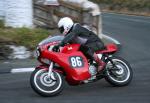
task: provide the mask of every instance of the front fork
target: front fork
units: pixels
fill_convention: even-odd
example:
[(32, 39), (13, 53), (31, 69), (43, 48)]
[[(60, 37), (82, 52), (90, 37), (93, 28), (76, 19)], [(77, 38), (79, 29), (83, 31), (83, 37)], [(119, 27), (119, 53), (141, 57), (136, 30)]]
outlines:
[(111, 55), (105, 55), (105, 61), (106, 63), (110, 62), (111, 63), (113, 68), (109, 69), (111, 70), (115, 70), (113, 71), (119, 70), (115, 63), (113, 62), (111, 58), (113, 56)]
[(102, 61), (106, 61), (104, 62), (106, 63), (110, 61), (113, 66), (115, 66), (114, 62), (110, 59), (112, 56), (113, 55), (104, 54), (102, 57)]
[(54, 63), (52, 62), (51, 61), (49, 66), (48, 73), (48, 77), (53, 80), (57, 80), (56, 79), (54, 76), (53, 69)]

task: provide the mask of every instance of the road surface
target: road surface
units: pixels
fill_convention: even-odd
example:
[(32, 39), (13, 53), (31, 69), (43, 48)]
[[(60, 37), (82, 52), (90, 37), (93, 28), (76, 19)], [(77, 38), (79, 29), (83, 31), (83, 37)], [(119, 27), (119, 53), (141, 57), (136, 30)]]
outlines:
[[(66, 82), (64, 90), (59, 96), (45, 98), (38, 95), (31, 89), (29, 82), (30, 73), (12, 74), (0, 74), (0, 103), (113, 103), (150, 103), (150, 45), (150, 18), (141, 16), (130, 16), (117, 14), (107, 13), (103, 13), (103, 32), (108, 35), (118, 40), (122, 45), (120, 53), (117, 54), (129, 61), (133, 69), (134, 75), (133, 81), (129, 86), (121, 87), (114, 87), (109, 84), (104, 80), (100, 80), (100, 81), (95, 83), (78, 86), (69, 86)], [(9, 60), (7, 61), (0, 61), (0, 71), (9, 70), (13, 68), (29, 67), (33, 67), (37, 64), (35, 60)]]

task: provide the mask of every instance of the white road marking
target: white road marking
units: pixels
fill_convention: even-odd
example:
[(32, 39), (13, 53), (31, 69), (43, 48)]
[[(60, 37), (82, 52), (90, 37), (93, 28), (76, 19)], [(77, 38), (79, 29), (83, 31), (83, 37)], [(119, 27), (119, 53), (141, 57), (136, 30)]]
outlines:
[(104, 13), (102, 14), (106, 14), (110, 15), (108, 14), (113, 15), (118, 15), (119, 17), (119, 15), (123, 16), (132, 17), (137, 17), (144, 18), (142, 17), (150, 19), (150, 17), (148, 16), (144, 16), (136, 15), (132, 15), (128, 14), (130, 15), (126, 14), (123, 14), (119, 13), (121, 14), (117, 13)]
[(150, 22), (138, 19), (133, 19), (125, 18), (121, 17), (123, 18), (118, 18), (120, 19), (129, 21), (142, 23), (150, 23)]
[(17, 68), (11, 69), (10, 73), (11, 72), (12, 73), (20, 73), (31, 72), (35, 70), (35, 68), (33, 67), (31, 68)]
[[(134, 22), (145, 23), (150, 23), (148, 20), (142, 20), (142, 18), (141, 19), (139, 18), (140, 19), (136, 18), (131, 18), (132, 17), (143, 17), (141, 16), (135, 16), (122, 14), (109, 13), (109, 14), (108, 15), (104, 15), (104, 17), (110, 17), (111, 18), (113, 16), (109, 15), (110, 14), (117, 15), (119, 16), (116, 18), (120, 19)], [(121, 17), (119, 15), (123, 15), (127, 17)], [(146, 17), (144, 18), (149, 18), (150, 20), (150, 17)], [(129, 18), (129, 17), (130, 17), (130, 18)]]

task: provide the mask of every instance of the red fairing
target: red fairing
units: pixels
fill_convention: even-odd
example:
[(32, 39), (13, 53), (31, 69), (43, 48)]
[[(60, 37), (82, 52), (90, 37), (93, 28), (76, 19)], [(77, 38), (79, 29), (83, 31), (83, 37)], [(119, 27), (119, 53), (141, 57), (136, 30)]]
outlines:
[(70, 45), (69, 43), (68, 45), (62, 48), (61, 53), (65, 53), (66, 54), (74, 52), (79, 50), (80, 46), (80, 44), (72, 44)]
[(89, 79), (92, 76), (89, 73), (88, 69), (89, 67), (88, 62), (86, 58), (83, 54), (82, 52), (78, 51), (80, 46), (79, 44), (71, 44), (73, 45), (68, 45), (64, 47), (61, 51), (62, 52), (58, 52), (48, 51), (48, 49), (47, 49), (49, 45), (43, 46), (42, 49), (44, 51), (41, 51), (41, 57), (43, 58), (47, 58), (47, 59), (52, 61), (60, 65), (64, 70), (66, 74), (66, 80), (67, 80), (69, 84), (74, 85), (79, 84), (81, 81)]
[(114, 44), (108, 44), (107, 46), (106, 44), (106, 49), (104, 50), (98, 51), (95, 53), (100, 54), (98, 53), (102, 54), (111, 53), (115, 53), (118, 49), (116, 45)]

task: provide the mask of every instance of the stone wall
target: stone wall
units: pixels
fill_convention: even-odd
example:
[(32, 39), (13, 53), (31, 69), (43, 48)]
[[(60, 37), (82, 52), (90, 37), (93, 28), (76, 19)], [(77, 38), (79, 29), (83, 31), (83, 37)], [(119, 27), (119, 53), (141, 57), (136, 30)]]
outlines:
[(54, 29), (52, 28), (57, 28), (57, 23), (60, 18), (66, 16), (70, 17), (76, 22), (78, 22), (87, 27), (98, 34), (101, 38), (102, 36), (102, 30), (101, 13), (99, 7), (95, 4), (87, 0), (58, 0), (59, 4), (60, 5), (54, 5), (56, 6), (49, 4), (45, 4), (45, 0), (40, 0), (40, 3), (38, 0), (34, 0), (34, 22), (36, 26), (45, 26), (43, 27)]

